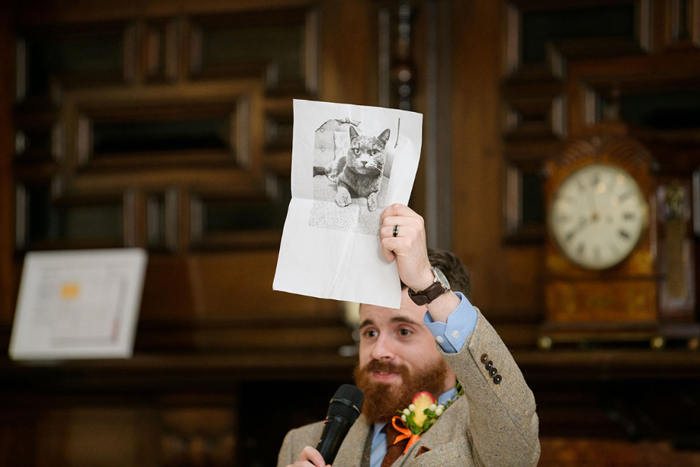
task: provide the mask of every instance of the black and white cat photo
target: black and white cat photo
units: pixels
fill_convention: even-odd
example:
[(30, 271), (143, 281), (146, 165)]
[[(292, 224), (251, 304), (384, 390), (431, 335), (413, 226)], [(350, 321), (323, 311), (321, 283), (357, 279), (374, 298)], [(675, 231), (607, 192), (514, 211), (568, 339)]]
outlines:
[(353, 125), (349, 127), (350, 147), (346, 154), (337, 158), (326, 167), (314, 167), (314, 175), (325, 174), (331, 182), (335, 183), (337, 192), (335, 198), (336, 204), (341, 207), (345, 207), (351, 204), (352, 198), (367, 198), (367, 208), (371, 213), (377, 209), (377, 198), (382, 182), (384, 166), (386, 161), (386, 146), (390, 136), (390, 130), (386, 129), (377, 136), (370, 136), (360, 135)]

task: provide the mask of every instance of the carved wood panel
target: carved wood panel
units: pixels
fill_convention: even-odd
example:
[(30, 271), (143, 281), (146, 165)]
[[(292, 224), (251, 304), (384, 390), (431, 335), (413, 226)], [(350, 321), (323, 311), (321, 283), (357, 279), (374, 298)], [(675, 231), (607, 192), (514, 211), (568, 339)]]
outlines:
[[(291, 96), (313, 96), (317, 88), (317, 21), (314, 7), (288, 9), (258, 10), (229, 14), (145, 19), (21, 29), (18, 44), (17, 217), (17, 248), (66, 247), (88, 239), (56, 222), (55, 206), (63, 205), (66, 217), (82, 225), (99, 222), (99, 197), (121, 204), (120, 219), (95, 238), (95, 245), (153, 246), (176, 252), (203, 247), (227, 248), (245, 246), (268, 246), (278, 240), (288, 198), (288, 187), (279, 177), (289, 174)], [(211, 226), (218, 209), (219, 217), (229, 216), (230, 222)], [(235, 206), (222, 212), (221, 202), (208, 201), (212, 196)], [(94, 215), (78, 213), (86, 202), (93, 207)], [(248, 222), (251, 212), (261, 218), (256, 224)]]
[[(508, 2), (505, 24), (507, 29), (505, 59), (506, 80), (501, 90), (504, 101), (503, 136), (507, 146), (506, 158), (511, 168), (505, 183), (510, 209), (506, 214), (507, 224), (506, 239), (512, 241), (542, 241), (544, 216), (540, 220), (539, 227), (523, 222), (528, 212), (537, 211), (536, 203), (542, 206), (541, 182), (536, 182), (545, 161), (560, 150), (560, 144), (571, 132), (571, 96), (565, 85), (569, 73), (568, 66), (572, 62), (642, 54), (649, 51), (651, 30), (649, 2), (644, 0), (582, 2), (569, 2), (565, 5), (555, 2), (523, 0)], [(522, 179), (533, 179), (528, 192), (523, 192)], [(529, 160), (529, 164), (522, 164), (523, 157)], [(512, 201), (519, 208), (512, 208)]]
[[(581, 132), (586, 127), (611, 119), (620, 119), (634, 125), (666, 130), (697, 126), (697, 72), (690, 63), (697, 63), (699, 49), (694, 45), (693, 32), (700, 22), (697, 16), (695, 2), (677, 1), (597, 1), (567, 3), (565, 7), (555, 2), (509, 1), (506, 23), (507, 28), (506, 67), (508, 77), (502, 89), (505, 105), (504, 136), (508, 149), (506, 156), (521, 174), (533, 173), (531, 167), (520, 167), (518, 152), (533, 153), (527, 147), (540, 146), (539, 156), (541, 164), (559, 150), (556, 142)], [(521, 210), (508, 213), (508, 239), (530, 238), (527, 225), (521, 225), (522, 209), (528, 209), (526, 204)], [(517, 177), (510, 177), (506, 182), (508, 192), (518, 193)], [(519, 202), (525, 198), (521, 192)]]

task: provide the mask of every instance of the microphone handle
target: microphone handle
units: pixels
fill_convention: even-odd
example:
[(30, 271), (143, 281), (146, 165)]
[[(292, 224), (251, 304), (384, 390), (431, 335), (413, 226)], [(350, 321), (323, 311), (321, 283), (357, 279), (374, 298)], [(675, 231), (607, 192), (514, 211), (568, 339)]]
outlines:
[(316, 448), (320, 453), (324, 460), (328, 464), (332, 464), (343, 441), (348, 432), (351, 425), (348, 420), (340, 417), (328, 417), (324, 423), (324, 428)]

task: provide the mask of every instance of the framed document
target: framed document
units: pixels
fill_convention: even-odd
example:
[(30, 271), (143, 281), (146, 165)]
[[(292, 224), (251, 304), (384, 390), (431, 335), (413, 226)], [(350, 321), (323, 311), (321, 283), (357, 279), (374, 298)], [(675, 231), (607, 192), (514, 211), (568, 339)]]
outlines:
[(116, 249), (112, 250), (91, 250), (48, 252), (29, 252), (25, 258), (9, 350), (10, 358), (18, 359), (128, 358), (132, 355), (134, 339), (143, 286), (147, 254), (142, 249)]

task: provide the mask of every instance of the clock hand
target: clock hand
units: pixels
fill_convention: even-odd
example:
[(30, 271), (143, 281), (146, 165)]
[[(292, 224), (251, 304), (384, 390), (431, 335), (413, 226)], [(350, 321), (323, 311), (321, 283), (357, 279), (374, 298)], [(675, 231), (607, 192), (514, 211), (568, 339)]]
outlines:
[(588, 222), (588, 218), (581, 218), (579, 221), (578, 225), (571, 231), (565, 237), (567, 241), (570, 241), (587, 226)]
[(589, 189), (590, 196), (591, 202), (591, 213), (592, 211), (591, 220), (592, 222), (596, 222), (598, 218), (598, 212), (595, 193), (595, 190), (591, 189)]

